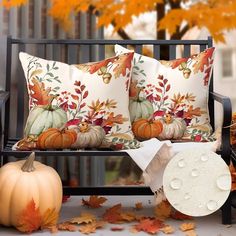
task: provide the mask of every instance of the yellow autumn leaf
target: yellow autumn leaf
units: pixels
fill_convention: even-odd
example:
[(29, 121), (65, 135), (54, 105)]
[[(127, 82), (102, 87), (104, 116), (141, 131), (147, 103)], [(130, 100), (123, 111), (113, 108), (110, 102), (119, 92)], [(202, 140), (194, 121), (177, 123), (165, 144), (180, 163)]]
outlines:
[(156, 206), (155, 205), (154, 211), (157, 218), (161, 219), (165, 219), (170, 217), (172, 208), (171, 207), (171, 206), (168, 201), (164, 201), (163, 199), (163, 201)]
[(187, 223), (182, 223), (179, 228), (180, 230), (184, 232), (185, 231), (187, 231), (195, 229), (196, 226), (195, 223), (191, 222)]
[(59, 213), (54, 209), (47, 209), (43, 215), (42, 217), (41, 228), (41, 229), (45, 229), (50, 228), (56, 225), (58, 221), (59, 215)]
[(90, 222), (96, 221), (96, 216), (90, 213), (86, 212), (82, 212), (81, 215), (81, 216), (73, 218), (68, 222), (73, 223), (80, 224), (84, 223), (88, 224), (86, 223), (92, 223)]

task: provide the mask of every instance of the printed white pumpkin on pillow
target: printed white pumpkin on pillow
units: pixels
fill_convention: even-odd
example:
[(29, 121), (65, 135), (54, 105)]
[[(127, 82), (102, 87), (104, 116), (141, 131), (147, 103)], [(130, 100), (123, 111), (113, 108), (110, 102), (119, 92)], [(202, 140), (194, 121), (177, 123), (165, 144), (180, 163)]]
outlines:
[(30, 112), (26, 123), (24, 137), (18, 144), (19, 150), (26, 150), (36, 148), (40, 149), (79, 148), (98, 148), (126, 149), (139, 147), (139, 142), (135, 139), (132, 132), (128, 107), (129, 105), (129, 91), (133, 61), (133, 53), (126, 53), (106, 59), (101, 61), (75, 65), (69, 65), (61, 62), (51, 61), (40, 58), (21, 52), (19, 55), (26, 79), (29, 97), (29, 106)]

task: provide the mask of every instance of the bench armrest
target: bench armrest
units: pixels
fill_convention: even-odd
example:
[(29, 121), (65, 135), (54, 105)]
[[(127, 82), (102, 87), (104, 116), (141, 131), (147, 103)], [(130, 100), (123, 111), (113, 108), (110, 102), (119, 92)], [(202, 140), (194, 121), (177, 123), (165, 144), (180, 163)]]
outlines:
[(3, 137), (4, 133), (3, 129), (4, 125), (3, 122), (4, 124), (3, 117), (3, 113), (5, 106), (5, 104), (9, 98), (9, 92), (4, 91), (0, 91), (0, 147), (2, 147), (3, 141)]
[(4, 91), (0, 91), (0, 108), (1, 110), (4, 104), (5, 106), (5, 104), (9, 97), (9, 92)]
[(232, 116), (232, 107), (230, 98), (214, 92), (210, 92), (210, 98), (222, 104), (223, 110), (223, 118), (222, 131), (221, 135), (222, 135), (221, 145), (221, 149), (222, 153), (221, 152), (222, 157), (228, 165), (230, 162), (231, 149), (230, 142), (230, 128)]

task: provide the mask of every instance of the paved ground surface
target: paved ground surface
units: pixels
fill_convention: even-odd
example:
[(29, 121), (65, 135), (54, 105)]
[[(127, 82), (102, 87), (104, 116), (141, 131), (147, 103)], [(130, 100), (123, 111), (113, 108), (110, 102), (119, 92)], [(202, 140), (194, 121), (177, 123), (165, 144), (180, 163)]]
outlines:
[[(108, 200), (101, 209), (93, 210), (87, 209), (83, 206), (81, 206), (81, 201), (82, 197), (71, 197), (68, 202), (63, 204), (61, 215), (61, 220), (65, 220), (79, 215), (81, 211), (88, 211), (92, 212), (98, 216), (102, 215), (105, 210), (115, 204), (121, 203), (127, 210), (131, 210), (135, 203), (139, 201), (142, 202), (144, 207), (141, 211), (141, 213), (151, 215), (153, 214), (153, 210), (152, 203), (153, 198), (150, 196), (112, 196), (108, 198), (107, 196)], [(198, 236), (236, 236), (236, 215), (236, 210), (233, 211), (234, 220), (235, 224), (230, 226), (226, 226), (221, 224), (221, 212), (219, 211), (211, 215), (203, 217), (195, 218), (194, 221), (196, 224), (196, 231)], [(104, 236), (110, 235), (123, 236), (130, 235), (134, 236), (149, 235), (142, 232), (134, 234), (129, 231), (130, 226), (134, 223), (122, 225), (126, 229), (120, 232), (114, 232), (109, 229), (114, 225), (109, 224), (105, 226), (105, 228), (101, 230), (97, 230), (97, 232), (89, 235)], [(0, 227), (0, 235), (25, 235), (21, 233), (19, 233), (15, 229), (11, 229)], [(170, 234), (175, 236), (186, 235), (178, 229), (180, 222), (174, 220), (170, 220), (166, 222), (169, 223), (176, 228), (176, 233)], [(52, 234), (57, 236), (64, 235), (83, 235), (78, 232), (62, 232), (61, 230), (58, 234)], [(36, 236), (52, 235), (51, 233), (47, 232), (39, 232), (31, 234)], [(160, 236), (166, 235), (162, 233), (156, 234)], [(87, 198), (87, 196), (83, 198)]]

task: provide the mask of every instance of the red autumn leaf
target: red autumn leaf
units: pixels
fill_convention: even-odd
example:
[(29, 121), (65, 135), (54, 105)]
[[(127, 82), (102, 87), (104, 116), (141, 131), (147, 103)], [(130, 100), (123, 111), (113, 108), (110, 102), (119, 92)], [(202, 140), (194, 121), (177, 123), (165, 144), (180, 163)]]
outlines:
[(164, 101), (168, 99), (168, 95), (163, 98)]
[(25, 209), (21, 212), (19, 216), (17, 225), (19, 226), (15, 227), (20, 231), (23, 232), (30, 233), (39, 229), (41, 225), (42, 220), (38, 207), (37, 209), (34, 201), (33, 198), (27, 205)]
[(157, 219), (152, 219), (146, 218), (148, 219), (141, 219), (139, 223), (140, 224), (138, 224), (134, 226), (137, 231), (143, 231), (151, 234), (155, 234), (160, 231), (160, 229), (164, 227), (164, 223), (161, 221)]
[(100, 208), (102, 204), (106, 201), (107, 201), (107, 198), (103, 197), (100, 197), (93, 195), (91, 196), (90, 196), (89, 200), (86, 200), (82, 199), (82, 204), (92, 208)]
[(68, 110), (68, 101), (65, 102), (61, 104), (60, 103), (60, 108), (61, 108), (65, 111), (67, 112)]
[(69, 108), (72, 109), (76, 109), (77, 108), (77, 104), (73, 102), (70, 104), (69, 103)]
[(159, 110), (157, 111), (156, 110), (153, 114), (153, 117), (160, 116), (162, 117), (163, 115), (164, 117), (165, 111)]
[(85, 85), (81, 85), (80, 89), (81, 87), (81, 91), (85, 91), (84, 90), (86, 86)]
[(63, 195), (62, 202), (63, 203), (67, 202), (70, 197), (70, 195)]
[(181, 63), (189, 61), (188, 60), (188, 58), (178, 58), (180, 59), (173, 60), (169, 63), (171, 63), (171, 68), (174, 69), (178, 67)]
[(85, 108), (86, 103), (82, 103), (80, 106), (80, 108), (81, 110), (84, 106)]
[(73, 119), (69, 120), (66, 124), (67, 127), (73, 125), (77, 125), (82, 121), (79, 119)]
[(83, 99), (85, 99), (88, 95), (88, 91), (85, 91), (84, 95), (83, 93)]
[(158, 82), (158, 84), (162, 87), (164, 87), (164, 84), (162, 82)]
[(163, 80), (164, 78), (164, 76), (162, 75), (158, 75), (158, 78), (156, 79)]
[(77, 88), (76, 87), (75, 91), (77, 94), (81, 94), (81, 90)]
[(162, 89), (158, 88), (156, 88), (156, 91), (160, 93), (162, 93)]
[(79, 100), (79, 96), (75, 95), (72, 94), (71, 97), (75, 100)]
[(117, 55), (116, 57), (111, 58), (95, 63), (94, 63), (91, 65), (89, 70), (90, 74), (92, 74), (98, 71), (101, 67), (106, 67), (111, 61), (112, 63), (117, 59)]
[(81, 85), (81, 81), (75, 81), (74, 85), (76, 86), (80, 86)]
[(169, 81), (166, 79), (164, 79), (163, 82), (165, 84)]
[(171, 86), (170, 85), (169, 83), (166, 87), (166, 92), (168, 92), (169, 91)]
[(121, 209), (122, 205), (121, 204), (117, 204), (110, 208), (106, 210), (106, 211), (103, 216), (103, 219), (108, 222), (111, 223), (118, 223), (122, 221), (123, 219), (121, 215)]
[(51, 92), (51, 88), (45, 88), (45, 86), (43, 82), (39, 82), (37, 79), (33, 78), (32, 79), (31, 81), (33, 85), (30, 84), (29, 87), (31, 97), (37, 102), (34, 102), (38, 105), (48, 105), (50, 102), (52, 98), (52, 95), (48, 94)]

